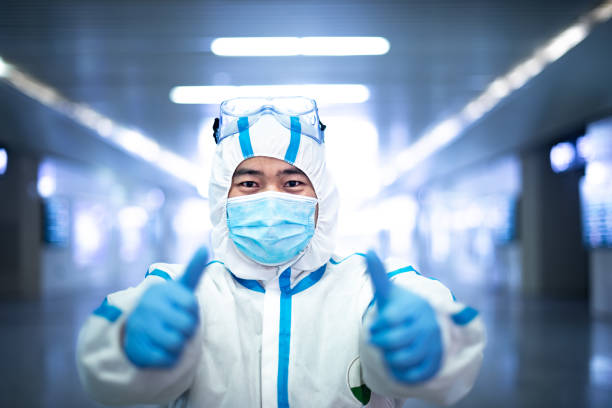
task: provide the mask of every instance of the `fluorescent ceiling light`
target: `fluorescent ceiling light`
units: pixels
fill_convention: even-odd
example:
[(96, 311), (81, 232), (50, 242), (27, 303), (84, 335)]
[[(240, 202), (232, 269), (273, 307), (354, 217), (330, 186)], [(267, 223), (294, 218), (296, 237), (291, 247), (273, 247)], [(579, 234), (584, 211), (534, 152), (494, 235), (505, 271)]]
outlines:
[(601, 6), (594, 10), (593, 15), (597, 22), (602, 22), (606, 21), (612, 17), (612, 3), (611, 1), (607, 1), (606, 3), (601, 5)]
[(2, 77), (6, 76), (9, 71), (9, 66), (0, 56), (0, 77)]
[(530, 58), (523, 61), (514, 67), (508, 72), (492, 81), (482, 93), (472, 100), (459, 112), (452, 115), (431, 128), (414, 143), (406, 149), (396, 155), (393, 164), (385, 169), (385, 173), (393, 176), (386, 179), (385, 183), (389, 185), (399, 178), (402, 173), (411, 169), (461, 136), (464, 130), (480, 119), (502, 101), (537, 75), (548, 65), (556, 61), (586, 38), (595, 26), (612, 18), (612, 0), (609, 0), (580, 18), (577, 22), (553, 38), (543, 47), (535, 51)]
[(546, 58), (552, 62), (555, 61), (562, 56), (579, 43), (588, 35), (590, 26), (586, 23), (576, 24), (570, 27), (554, 38), (546, 45), (544, 49), (540, 51)]
[(307, 84), (303, 85), (264, 85), (242, 86), (176, 86), (170, 92), (170, 100), (175, 103), (182, 104), (219, 104), (224, 100), (237, 97), (262, 96), (306, 96), (315, 99), (319, 105), (339, 104), (362, 103), (368, 101), (370, 94), (369, 90), (365, 85), (357, 84)]
[[(91, 130), (106, 142), (137, 158), (141, 159), (198, 189), (201, 183), (202, 168), (194, 164), (182, 157), (162, 147), (153, 139), (138, 131), (127, 127), (98, 112), (85, 104), (74, 102), (61, 95), (56, 89), (21, 71), (13, 65), (8, 65), (0, 57), (0, 78), (22, 93)], [(53, 193), (55, 186), (53, 179), (44, 178), (40, 186), (42, 195), (49, 195)], [(205, 197), (205, 190), (200, 188), (199, 192)]]
[(338, 56), (363, 55), (382, 55), (387, 53), (390, 48), (389, 41), (382, 37), (324, 37), (240, 37), (218, 38), (211, 43), (211, 50), (214, 54), (222, 56)]

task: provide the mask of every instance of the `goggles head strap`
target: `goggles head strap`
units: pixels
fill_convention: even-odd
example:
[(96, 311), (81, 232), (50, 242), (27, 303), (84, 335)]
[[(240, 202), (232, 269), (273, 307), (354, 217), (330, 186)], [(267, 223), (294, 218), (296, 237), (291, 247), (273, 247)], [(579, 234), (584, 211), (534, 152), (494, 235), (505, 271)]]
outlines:
[(220, 120), (219, 118), (215, 118), (214, 120), (213, 127), (213, 136), (216, 144), (220, 143), (219, 142), (219, 128)]

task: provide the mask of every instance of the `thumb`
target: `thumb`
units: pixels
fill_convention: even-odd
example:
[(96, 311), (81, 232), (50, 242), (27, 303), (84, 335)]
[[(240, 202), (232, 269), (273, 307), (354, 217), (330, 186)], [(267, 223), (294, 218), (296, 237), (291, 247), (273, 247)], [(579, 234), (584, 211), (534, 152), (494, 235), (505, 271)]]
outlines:
[(198, 284), (209, 259), (209, 252), (206, 247), (202, 247), (197, 250), (187, 266), (184, 273), (180, 279), (180, 283), (184, 286), (189, 289), (193, 292)]
[(366, 257), (367, 269), (371, 277), (372, 284), (379, 307), (385, 306), (390, 295), (391, 283), (387, 276), (385, 268), (375, 251), (371, 250), (367, 250)]

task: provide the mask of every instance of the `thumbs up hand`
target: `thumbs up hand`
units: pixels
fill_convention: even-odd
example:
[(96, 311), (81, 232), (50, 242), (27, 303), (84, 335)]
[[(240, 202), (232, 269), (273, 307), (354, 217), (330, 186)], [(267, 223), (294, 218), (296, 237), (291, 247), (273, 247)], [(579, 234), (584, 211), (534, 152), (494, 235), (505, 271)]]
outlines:
[(198, 303), (194, 293), (209, 258), (209, 254), (207, 248), (201, 248), (195, 254), (178, 282), (171, 281), (151, 286), (145, 291), (136, 307), (127, 319), (125, 326), (123, 346), (128, 359), (135, 365), (142, 368), (156, 368), (171, 367), (177, 362), (186, 343), (193, 335), (199, 322)]
[(433, 377), (440, 368), (442, 357), (442, 343), (440, 329), (436, 319), (435, 313), (431, 306), (426, 300), (412, 292), (390, 282), (382, 263), (376, 254), (372, 251), (368, 251), (366, 258), (367, 266), (373, 283), (378, 310), (378, 314), (370, 328), (370, 342), (376, 346), (382, 351), (384, 359), (393, 377), (400, 382), (411, 385), (425, 381)]

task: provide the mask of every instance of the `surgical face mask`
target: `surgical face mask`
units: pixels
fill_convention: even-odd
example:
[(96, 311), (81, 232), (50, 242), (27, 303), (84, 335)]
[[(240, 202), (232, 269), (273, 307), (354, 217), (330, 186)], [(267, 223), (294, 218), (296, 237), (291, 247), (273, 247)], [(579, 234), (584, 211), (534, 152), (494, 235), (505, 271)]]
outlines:
[(277, 192), (266, 192), (231, 198), (227, 199), (227, 222), (230, 237), (238, 248), (247, 256), (257, 262), (264, 265), (280, 265), (296, 257), (305, 249), (314, 233), (317, 198)]

